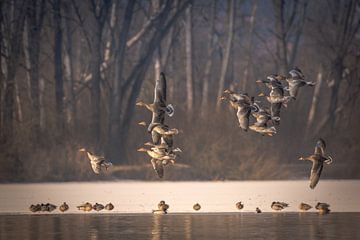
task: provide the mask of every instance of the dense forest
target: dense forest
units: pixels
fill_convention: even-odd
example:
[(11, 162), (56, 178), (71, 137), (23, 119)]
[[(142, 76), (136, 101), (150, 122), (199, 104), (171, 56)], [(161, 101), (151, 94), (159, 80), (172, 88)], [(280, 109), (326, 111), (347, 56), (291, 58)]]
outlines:
[[(0, 48), (1, 56), (0, 91), (0, 181), (57, 181), (113, 179), (157, 179), (150, 164), (150, 157), (136, 151), (151, 136), (137, 122), (151, 120), (151, 113), (135, 105), (138, 100), (153, 101), (154, 85), (161, 71), (167, 76), (167, 101), (175, 107), (175, 116), (166, 119), (168, 125), (182, 130), (174, 139), (183, 152), (175, 165), (166, 168), (165, 180), (227, 180), (295, 179), (308, 177), (311, 164), (297, 160), (299, 156), (313, 153), (316, 141), (320, 136), (326, 140), (328, 153), (334, 158), (334, 164), (324, 167), (323, 178), (360, 178), (360, 172), (360, 28), (360, 0), (296, 0), (292, 1), (278, 0), (267, 1), (253, 0), (26, 0), (1, 0), (0, 5)], [(257, 95), (267, 89), (256, 81), (274, 73), (286, 75), (295, 65), (302, 70), (307, 80), (316, 82), (315, 87), (302, 87), (297, 98), (282, 109), (281, 122), (274, 137), (264, 136), (252, 131), (243, 131), (239, 128), (235, 113), (226, 104), (219, 101), (224, 89), (246, 92), (266, 105), (267, 101)], [(83, 147), (88, 148), (112, 161), (114, 166), (102, 175), (94, 175), (85, 156), (77, 150)]]

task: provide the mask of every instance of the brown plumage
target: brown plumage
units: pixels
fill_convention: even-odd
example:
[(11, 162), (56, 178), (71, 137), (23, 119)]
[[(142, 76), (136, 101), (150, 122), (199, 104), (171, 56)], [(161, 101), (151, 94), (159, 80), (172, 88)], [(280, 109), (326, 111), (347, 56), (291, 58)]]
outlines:
[(317, 142), (315, 149), (314, 154), (311, 155), (307, 157), (300, 157), (299, 160), (307, 160), (312, 161), (312, 165), (310, 177), (310, 189), (314, 189), (319, 181), (323, 168), (323, 163), (330, 164), (331, 164), (333, 160), (330, 156), (325, 156), (325, 153), (326, 145), (324, 140), (320, 138)]

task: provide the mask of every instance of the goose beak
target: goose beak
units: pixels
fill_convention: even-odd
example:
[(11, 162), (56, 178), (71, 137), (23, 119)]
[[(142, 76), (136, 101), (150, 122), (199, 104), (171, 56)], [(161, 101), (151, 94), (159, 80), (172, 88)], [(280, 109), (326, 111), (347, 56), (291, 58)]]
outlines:
[(256, 83), (262, 83), (262, 80), (256, 80)]
[(138, 102), (134, 105), (138, 106), (142, 106), (143, 103), (142, 102)]
[(81, 148), (80, 150), (79, 148), (79, 152), (85, 152), (87, 150), (85, 148)]
[(298, 160), (304, 160), (304, 158), (303, 157), (299, 157)]
[(266, 95), (263, 93), (258, 94), (259, 97), (262, 97)]

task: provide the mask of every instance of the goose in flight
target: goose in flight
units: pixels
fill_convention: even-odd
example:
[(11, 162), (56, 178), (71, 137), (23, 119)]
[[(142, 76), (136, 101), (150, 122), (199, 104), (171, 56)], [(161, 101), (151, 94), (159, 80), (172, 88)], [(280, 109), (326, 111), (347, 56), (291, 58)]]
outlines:
[(280, 121), (280, 118), (278, 117), (274, 117), (272, 118), (269, 110), (265, 108), (260, 107), (257, 103), (253, 103), (259, 108), (258, 112), (252, 112), (252, 116), (256, 119), (256, 121), (253, 125), (249, 126), (250, 129), (263, 135), (267, 134), (269, 136), (274, 136), (272, 135), (276, 134), (276, 128), (272, 126), (273, 127), (268, 127), (268, 123), (271, 119), (272, 122), (276, 121)]
[[(152, 136), (153, 144), (158, 145), (159, 145), (165, 142), (171, 149), (173, 145), (173, 136), (179, 134), (180, 131), (178, 129), (174, 128), (171, 129), (166, 125), (159, 123), (150, 123), (148, 129), (150, 129), (150, 132)], [(146, 124), (143, 120), (142, 122), (138, 123), (139, 125), (146, 126)]]
[(315, 82), (313, 82), (305, 81), (305, 77), (301, 70), (299, 68), (295, 67), (295, 68), (289, 71), (289, 73), (291, 76), (290, 78), (286, 78), (286, 80), (288, 83), (288, 87), (289, 95), (294, 99), (296, 99), (298, 92), (300, 87), (307, 86), (315, 86)]
[(254, 100), (254, 99), (249, 97), (247, 93), (242, 94), (240, 93), (236, 93), (228, 89), (223, 92), (228, 94), (227, 95), (220, 98), (220, 100), (227, 100), (234, 109), (237, 110), (236, 115), (238, 119), (239, 125), (239, 127), (245, 131), (247, 131), (249, 127), (249, 119), (251, 112), (257, 112), (258, 110), (257, 106), (253, 104)]
[(168, 116), (172, 117), (174, 114), (174, 107), (170, 104), (166, 105), (166, 79), (165, 75), (162, 71), (160, 74), (160, 79), (156, 81), (155, 86), (154, 95), (154, 99), (153, 103), (145, 103), (141, 101), (137, 102), (136, 105), (141, 107), (145, 107), (150, 111), (153, 113), (152, 120), (152, 122), (157, 122), (162, 123), (164, 122), (164, 118), (165, 112)]
[[(267, 77), (267, 80), (259, 80), (256, 82), (261, 82), (266, 83), (266, 84), (270, 89), (271, 87), (271, 91), (269, 96), (266, 96), (266, 98), (271, 104), (271, 117), (274, 118), (274, 125), (279, 125), (280, 123), (280, 112), (282, 105), (286, 106), (287, 103), (291, 100), (291, 96), (284, 96), (284, 88), (281, 83), (279, 79), (280, 79), (279, 75), (272, 74)], [(275, 118), (279, 118), (276, 121)]]
[(99, 174), (101, 170), (101, 167), (105, 167), (106, 171), (111, 165), (112, 167), (112, 163), (111, 162), (107, 162), (103, 156), (98, 156), (94, 154), (89, 151), (88, 151), (84, 148), (79, 149), (80, 152), (84, 152), (86, 153), (89, 160), (90, 160), (91, 166), (95, 174)]
[(314, 154), (311, 155), (307, 157), (300, 157), (299, 160), (307, 160), (312, 161), (312, 165), (310, 177), (310, 189), (314, 189), (319, 181), (323, 167), (323, 163), (330, 164), (332, 163), (333, 159), (329, 156), (325, 156), (325, 154), (326, 144), (324, 140), (320, 138), (317, 142), (315, 149)]
[[(161, 134), (156, 131), (155, 127), (160, 125), (165, 126), (164, 124), (165, 116), (165, 112), (169, 117), (173, 116), (174, 112), (174, 107), (170, 104), (166, 106), (166, 79), (165, 75), (162, 71), (160, 74), (160, 79), (156, 81), (154, 93), (154, 101), (150, 104), (146, 104), (140, 101), (135, 105), (140, 106), (144, 106), (152, 112), (152, 118), (151, 122), (148, 127), (148, 132), (151, 133), (154, 144), (160, 144)], [(146, 126), (146, 122), (140, 122), (145, 126)]]
[(164, 175), (164, 166), (165, 166), (171, 163), (171, 164), (175, 164), (175, 159), (177, 155), (173, 152), (174, 153), (167, 153), (164, 149), (153, 147), (151, 149), (141, 148), (140, 148), (136, 151), (141, 152), (146, 152), (151, 158), (151, 163), (153, 167), (159, 178), (162, 178)]

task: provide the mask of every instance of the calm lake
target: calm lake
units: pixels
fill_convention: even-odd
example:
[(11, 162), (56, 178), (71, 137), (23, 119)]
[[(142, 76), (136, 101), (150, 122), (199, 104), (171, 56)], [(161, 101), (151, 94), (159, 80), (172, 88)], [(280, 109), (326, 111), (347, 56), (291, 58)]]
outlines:
[(360, 213), (333, 213), (326, 215), (320, 215), (316, 213), (232, 213), (198, 214), (174, 214), (162, 215), (140, 214), (127, 215), (119, 214), (77, 214), (55, 215), (0, 215), (0, 239), (38, 240), (45, 239), (133, 239), (246, 239), (349, 239), (360, 239)]

